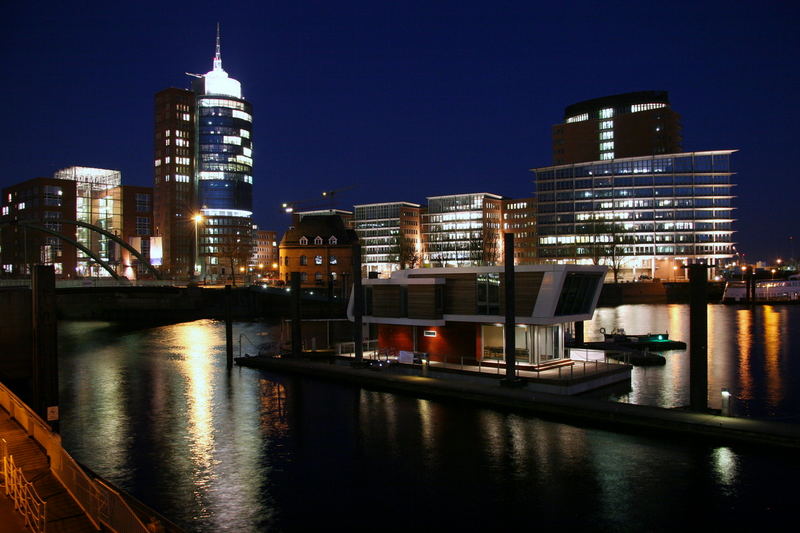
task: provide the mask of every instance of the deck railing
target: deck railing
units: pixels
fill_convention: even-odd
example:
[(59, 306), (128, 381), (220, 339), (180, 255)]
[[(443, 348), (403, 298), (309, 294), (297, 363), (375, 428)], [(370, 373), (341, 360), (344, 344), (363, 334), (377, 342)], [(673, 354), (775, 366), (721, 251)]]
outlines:
[(27, 480), (21, 468), (16, 467), (13, 456), (8, 454), (8, 446), (5, 439), (0, 439), (0, 453), (2, 457), (2, 471), (6, 495), (12, 500), (14, 507), (22, 516), (26, 526), (35, 532), (46, 532), (47, 507), (45, 502), (38, 494), (33, 484)]

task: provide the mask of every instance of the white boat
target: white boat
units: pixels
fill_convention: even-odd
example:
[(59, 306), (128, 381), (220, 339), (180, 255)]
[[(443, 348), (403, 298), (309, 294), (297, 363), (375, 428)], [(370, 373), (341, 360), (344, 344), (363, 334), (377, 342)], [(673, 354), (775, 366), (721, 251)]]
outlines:
[[(800, 275), (794, 275), (786, 280), (763, 280), (755, 282), (755, 302), (796, 302), (800, 303)], [(723, 303), (738, 303), (747, 301), (747, 282), (743, 281), (729, 281), (726, 284), (722, 299)]]

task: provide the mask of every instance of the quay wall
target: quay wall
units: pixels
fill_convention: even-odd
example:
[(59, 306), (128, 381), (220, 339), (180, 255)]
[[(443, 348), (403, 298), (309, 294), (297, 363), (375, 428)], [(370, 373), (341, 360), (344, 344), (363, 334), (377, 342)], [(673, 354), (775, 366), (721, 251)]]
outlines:
[[(604, 283), (598, 303), (598, 306), (606, 307), (631, 304), (655, 304), (678, 303), (689, 303), (689, 283), (683, 282), (645, 281), (644, 282), (612, 283)], [(708, 302), (721, 302), (724, 289), (724, 282), (708, 282)]]

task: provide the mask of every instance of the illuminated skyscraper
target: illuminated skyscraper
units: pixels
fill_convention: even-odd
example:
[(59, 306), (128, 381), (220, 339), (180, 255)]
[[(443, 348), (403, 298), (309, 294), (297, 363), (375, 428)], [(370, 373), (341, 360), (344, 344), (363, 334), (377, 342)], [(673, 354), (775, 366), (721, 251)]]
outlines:
[(213, 69), (204, 75), (196, 74), (190, 91), (179, 89), (168, 89), (156, 95), (155, 165), (155, 214), (157, 230), (164, 238), (164, 269), (176, 276), (200, 274), (211, 279), (226, 278), (236, 269), (246, 265), (252, 249), (252, 105), (242, 98), (240, 82), (232, 78), (223, 70), (218, 28)]

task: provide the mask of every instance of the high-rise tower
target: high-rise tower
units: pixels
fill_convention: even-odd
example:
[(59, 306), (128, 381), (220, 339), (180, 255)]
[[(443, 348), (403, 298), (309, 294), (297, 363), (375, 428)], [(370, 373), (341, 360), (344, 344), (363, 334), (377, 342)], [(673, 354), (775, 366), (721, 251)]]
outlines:
[(155, 214), (157, 230), (164, 238), (164, 269), (177, 276), (202, 274), (211, 279), (227, 278), (237, 269), (246, 265), (252, 249), (252, 105), (242, 98), (240, 82), (230, 77), (222, 67), (219, 27), (211, 72), (195, 76), (191, 90), (168, 89), (156, 94), (155, 167)]

